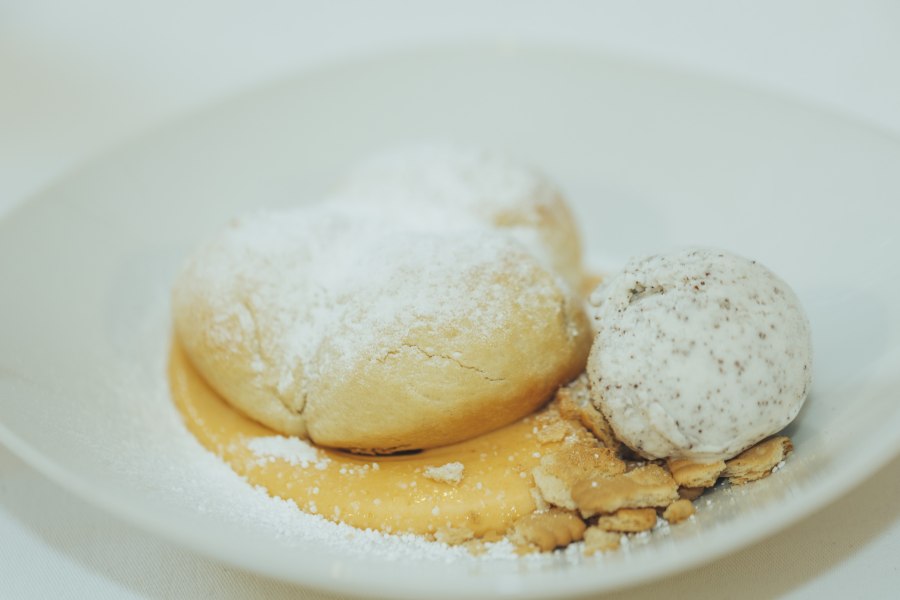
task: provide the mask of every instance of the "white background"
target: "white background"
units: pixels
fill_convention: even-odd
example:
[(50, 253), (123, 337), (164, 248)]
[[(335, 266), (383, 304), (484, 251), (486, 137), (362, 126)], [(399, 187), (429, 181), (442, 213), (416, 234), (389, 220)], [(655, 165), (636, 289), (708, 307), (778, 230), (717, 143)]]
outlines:
[[(591, 48), (650, 58), (799, 98), (900, 133), (900, 3), (887, 1), (623, 2), (349, 2), (156, 1), (143, 3), (111, 0), (48, 1), (0, 0), (0, 214), (64, 172), (163, 121), (253, 85), (359, 56), (422, 45), (475, 40), (507, 45), (541, 42)], [(236, 572), (117, 522), (68, 494), (0, 448), (0, 598), (319, 598), (315, 593)], [(828, 508), (758, 545), (695, 571), (621, 594), (620, 598), (695, 597), (887, 598), (900, 587), (900, 459), (895, 459), (862, 486)]]

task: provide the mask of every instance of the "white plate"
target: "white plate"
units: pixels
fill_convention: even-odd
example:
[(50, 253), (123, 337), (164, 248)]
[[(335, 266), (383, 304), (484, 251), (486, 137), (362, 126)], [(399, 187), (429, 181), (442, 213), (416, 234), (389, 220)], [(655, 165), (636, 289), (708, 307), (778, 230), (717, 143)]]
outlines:
[[(0, 222), (0, 439), (33, 465), (81, 495), (151, 530), (234, 565), (314, 587), (365, 595), (450, 597), (464, 595), (531, 597), (605, 590), (672, 573), (750, 544), (836, 498), (889, 459), (900, 447), (900, 243), (900, 143), (889, 135), (783, 99), (653, 67), (570, 51), (466, 49), (419, 52), (328, 69), (230, 100), (118, 149), (58, 183)], [(355, 158), (396, 141), (447, 138), (510, 149), (547, 170), (568, 191), (593, 257), (610, 266), (630, 254), (689, 244), (722, 246), (763, 261), (792, 283), (808, 310), (814, 329), (816, 360), (813, 396), (791, 431), (797, 451), (780, 474), (736, 493), (717, 492), (693, 521), (638, 547), (593, 561), (506, 562), (487, 566), (336, 553), (301, 536), (286, 543), (254, 528), (229, 505), (228, 490), (215, 488), (202, 500), (212, 480), (195, 468), (198, 449), (182, 430), (168, 399), (163, 372), (168, 335), (168, 291), (179, 262), (198, 242), (232, 216), (260, 206), (282, 206), (316, 199)]]

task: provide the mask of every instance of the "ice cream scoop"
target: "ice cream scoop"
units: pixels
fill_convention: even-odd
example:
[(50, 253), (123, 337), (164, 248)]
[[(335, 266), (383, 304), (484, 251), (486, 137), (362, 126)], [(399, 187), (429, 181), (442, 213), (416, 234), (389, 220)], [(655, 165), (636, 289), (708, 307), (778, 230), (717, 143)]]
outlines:
[(759, 263), (718, 249), (690, 249), (632, 259), (623, 270), (598, 287), (590, 297), (597, 329), (588, 364), (592, 401), (608, 420), (619, 438), (637, 453), (648, 458), (674, 457), (698, 460), (729, 458), (788, 425), (797, 415), (808, 394), (811, 378), (811, 342), (809, 322), (795, 294), (785, 282)]

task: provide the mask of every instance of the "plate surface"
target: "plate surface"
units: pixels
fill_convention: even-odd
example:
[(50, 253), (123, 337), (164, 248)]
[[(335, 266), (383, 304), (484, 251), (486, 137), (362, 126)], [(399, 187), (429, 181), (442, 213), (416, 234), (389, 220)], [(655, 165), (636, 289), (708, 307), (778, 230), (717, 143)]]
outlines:
[[(652, 66), (573, 51), (545, 49), (500, 50), (476, 48), (423, 51), (329, 68), (228, 100), (121, 147), (54, 185), (0, 222), (0, 440), (52, 478), (119, 515), (230, 564), (314, 587), (363, 595), (451, 597), (462, 595), (533, 597), (605, 590), (662, 576), (748, 545), (842, 494), (900, 450), (900, 202), (900, 141), (876, 130), (783, 99)], [(597, 265), (613, 268), (629, 255), (685, 245), (716, 245), (761, 260), (792, 284), (809, 312), (814, 331), (815, 375), (811, 399), (789, 432), (797, 448), (780, 474), (737, 492), (716, 491), (691, 522), (624, 552), (595, 559), (440, 563), (425, 556), (343, 553), (300, 531), (287, 540), (271, 535), (272, 514), (242, 514), (241, 484), (200, 451), (182, 428), (167, 396), (164, 368), (169, 334), (168, 293), (179, 264), (195, 246), (233, 216), (259, 207), (282, 207), (317, 199), (356, 159), (387, 145), (413, 140), (447, 138), (510, 150), (542, 168), (563, 186), (578, 216), (589, 253)]]

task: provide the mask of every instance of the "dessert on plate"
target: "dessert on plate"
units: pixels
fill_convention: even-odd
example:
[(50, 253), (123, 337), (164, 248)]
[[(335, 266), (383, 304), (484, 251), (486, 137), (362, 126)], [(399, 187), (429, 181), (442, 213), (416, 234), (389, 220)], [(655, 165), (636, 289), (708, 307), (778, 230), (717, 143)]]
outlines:
[(722, 251), (697, 248), (636, 259), (585, 295), (592, 279), (582, 264), (578, 229), (561, 193), (545, 176), (498, 153), (434, 144), (394, 150), (362, 163), (324, 201), (283, 212), (243, 216), (196, 252), (177, 279), (173, 294), (174, 335), (169, 375), (175, 401), (193, 435), (251, 483), (326, 519), (390, 533), (412, 533), (478, 550), (483, 544), (505, 539), (522, 551), (549, 550), (583, 540), (587, 553), (615, 548), (622, 536), (690, 518), (695, 498), (723, 477), (740, 484), (767, 475), (791, 450), (790, 439), (773, 436), (795, 417), (806, 396), (811, 374), (808, 321), (790, 287), (761, 265)]

